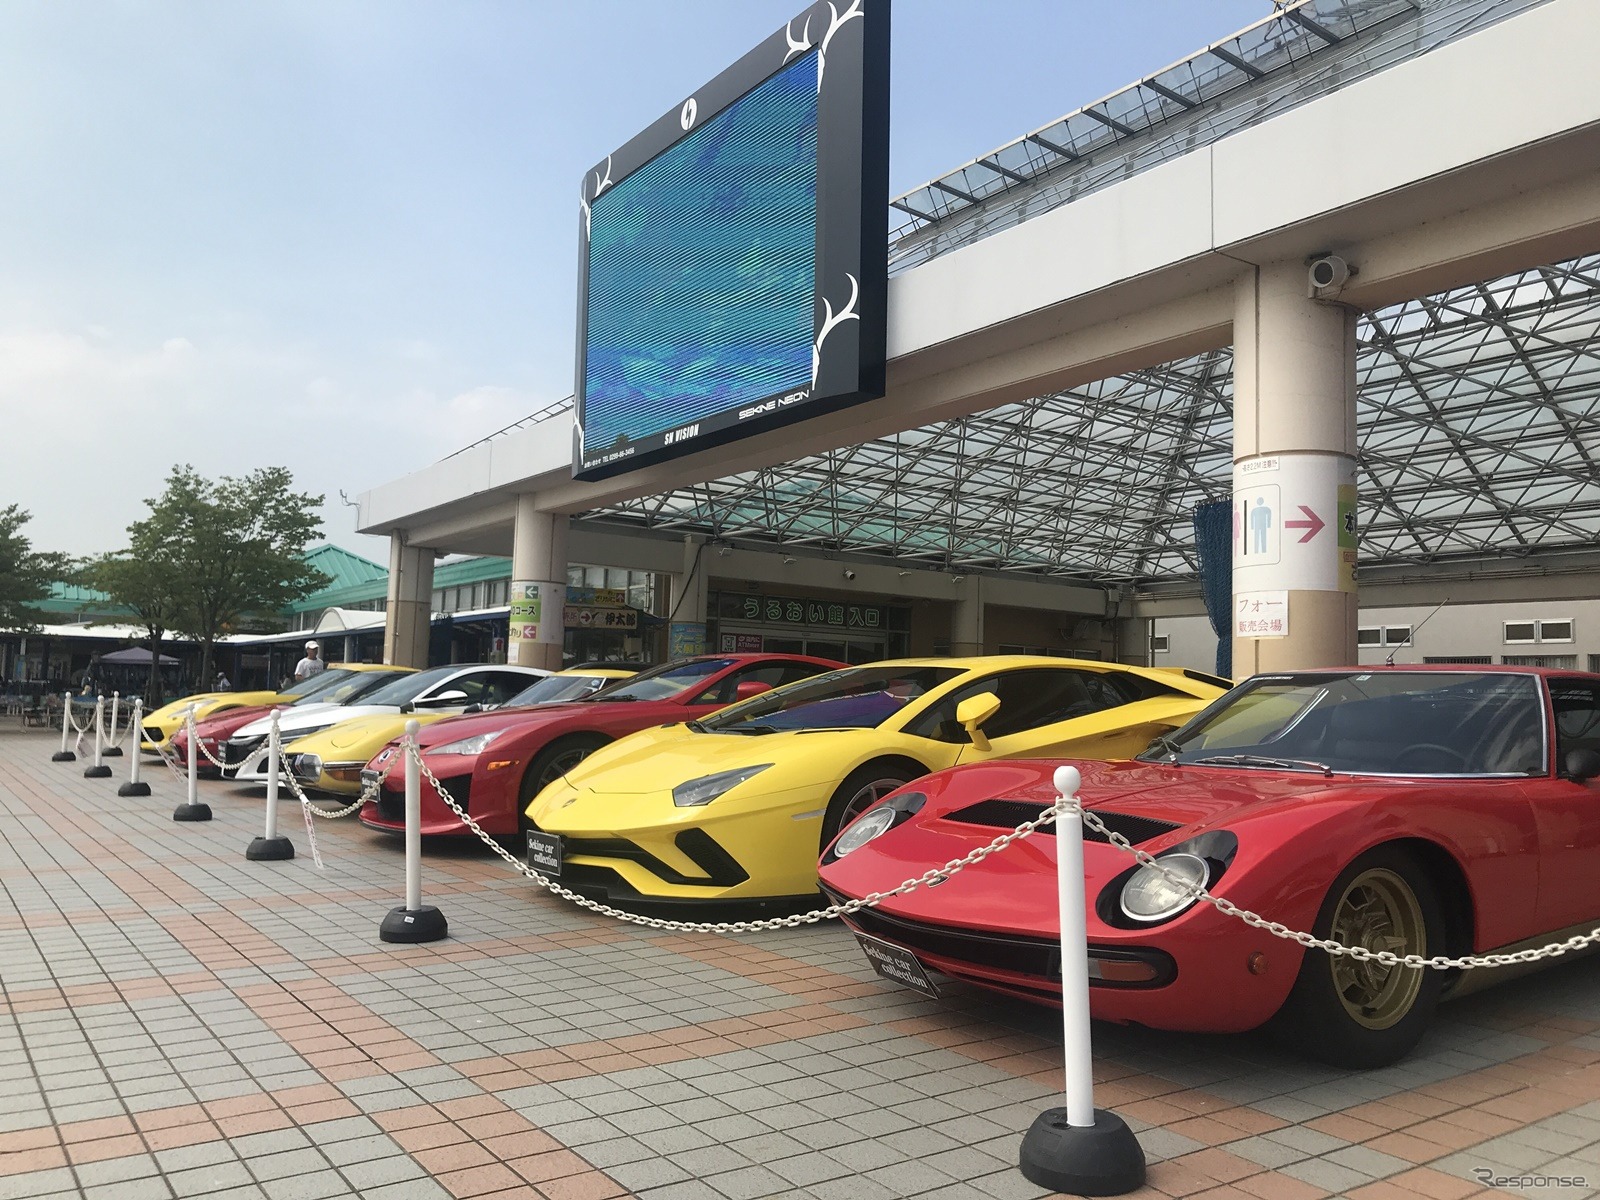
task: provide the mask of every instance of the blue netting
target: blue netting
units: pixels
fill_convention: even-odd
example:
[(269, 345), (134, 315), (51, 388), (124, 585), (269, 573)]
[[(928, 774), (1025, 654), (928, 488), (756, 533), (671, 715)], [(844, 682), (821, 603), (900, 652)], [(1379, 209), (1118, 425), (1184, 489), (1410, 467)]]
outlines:
[(1195, 508), (1193, 522), (1204, 600), (1209, 621), (1218, 638), (1216, 674), (1232, 679), (1231, 633), (1232, 563), (1232, 525), (1233, 509), (1230, 500), (1204, 502)]

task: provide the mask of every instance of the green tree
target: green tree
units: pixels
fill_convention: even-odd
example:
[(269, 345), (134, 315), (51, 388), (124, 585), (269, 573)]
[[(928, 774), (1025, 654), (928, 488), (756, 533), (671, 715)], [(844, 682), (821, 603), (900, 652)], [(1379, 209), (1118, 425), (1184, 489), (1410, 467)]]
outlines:
[(163, 701), (159, 664), (163, 636), (172, 627), (181, 604), (180, 571), (165, 556), (165, 547), (145, 540), (124, 553), (94, 557), (80, 566), (77, 576), (84, 585), (105, 593), (114, 601), (132, 610), (148, 635), (151, 658), (145, 693), (145, 705), (154, 707)]
[(65, 578), (70, 569), (70, 561), (65, 554), (35, 551), (22, 529), (32, 516), (15, 503), (0, 510), (0, 631), (27, 632), (37, 627), (39, 613), (29, 605), (48, 597), (51, 584)]
[(243, 476), (208, 480), (186, 465), (171, 469), (162, 496), (149, 502), (150, 516), (129, 526), (132, 555), (161, 565), (170, 580), (174, 604), (171, 628), (202, 643), (200, 679), (203, 687), (212, 677), (215, 639), (235, 626), (243, 615), (255, 612), (275, 613), (326, 584), (329, 578), (302, 558), (306, 545), (321, 535), (320, 496), (292, 491), (292, 475), (286, 468), (262, 468)]

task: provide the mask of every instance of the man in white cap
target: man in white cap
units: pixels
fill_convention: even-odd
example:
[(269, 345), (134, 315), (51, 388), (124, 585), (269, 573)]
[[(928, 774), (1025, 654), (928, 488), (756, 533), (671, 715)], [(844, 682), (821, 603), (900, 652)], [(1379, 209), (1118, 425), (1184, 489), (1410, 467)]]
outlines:
[(326, 669), (326, 663), (320, 659), (319, 654), (320, 650), (318, 642), (312, 640), (305, 643), (305, 656), (295, 665), (294, 676), (296, 681), (302, 681), (321, 672)]

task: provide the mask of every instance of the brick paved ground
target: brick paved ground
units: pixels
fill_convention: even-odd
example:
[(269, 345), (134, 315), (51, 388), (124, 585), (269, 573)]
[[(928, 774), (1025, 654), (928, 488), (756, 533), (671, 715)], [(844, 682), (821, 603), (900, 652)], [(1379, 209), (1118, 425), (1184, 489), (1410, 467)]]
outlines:
[[(246, 863), (242, 849), (259, 830), (261, 800), (235, 785), (202, 784), (217, 820), (184, 826), (169, 820), (182, 789), (156, 764), (151, 800), (118, 800), (115, 782), (84, 780), (80, 765), (51, 765), (51, 736), (5, 732), (0, 747), (0, 1196), (313, 1200), (324, 1197), (747, 1200), (757, 1197), (1019, 1199), (1040, 1195), (1014, 1169), (1020, 1132), (1053, 1100), (1058, 1077), (1055, 1015), (954, 986), (941, 1004), (878, 984), (845, 932), (834, 926), (736, 938), (655, 934), (592, 917), (541, 894), (471, 846), (426, 857), (424, 895), (450, 918), (452, 939), (421, 947), (383, 946), (375, 929), (402, 889), (399, 847), (347, 821), (317, 824), (325, 870), (314, 867), (295, 805), (280, 813), (299, 855), (289, 864)], [(1130, 1120), (1151, 1160), (1149, 1196), (1438, 1198), (1486, 1194), (1472, 1172), (1587, 1176), (1590, 1187), (1525, 1189), (1523, 1196), (1568, 1197), (1600, 1192), (1600, 961), (1588, 959), (1450, 1005), (1420, 1054), (1396, 1067), (1359, 1076), (1328, 1071), (1286, 1056), (1261, 1038), (1179, 1036), (1096, 1027), (1098, 1099)]]

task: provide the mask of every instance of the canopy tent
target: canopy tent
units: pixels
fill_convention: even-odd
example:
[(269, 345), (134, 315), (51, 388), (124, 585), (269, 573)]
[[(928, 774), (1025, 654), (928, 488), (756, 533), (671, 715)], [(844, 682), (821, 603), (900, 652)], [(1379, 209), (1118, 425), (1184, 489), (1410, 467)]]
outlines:
[[(100, 656), (99, 661), (101, 665), (128, 666), (149, 666), (151, 661), (151, 651), (144, 647), (131, 647), (109, 653)], [(178, 666), (181, 660), (161, 654), (157, 659), (160, 666)]]

